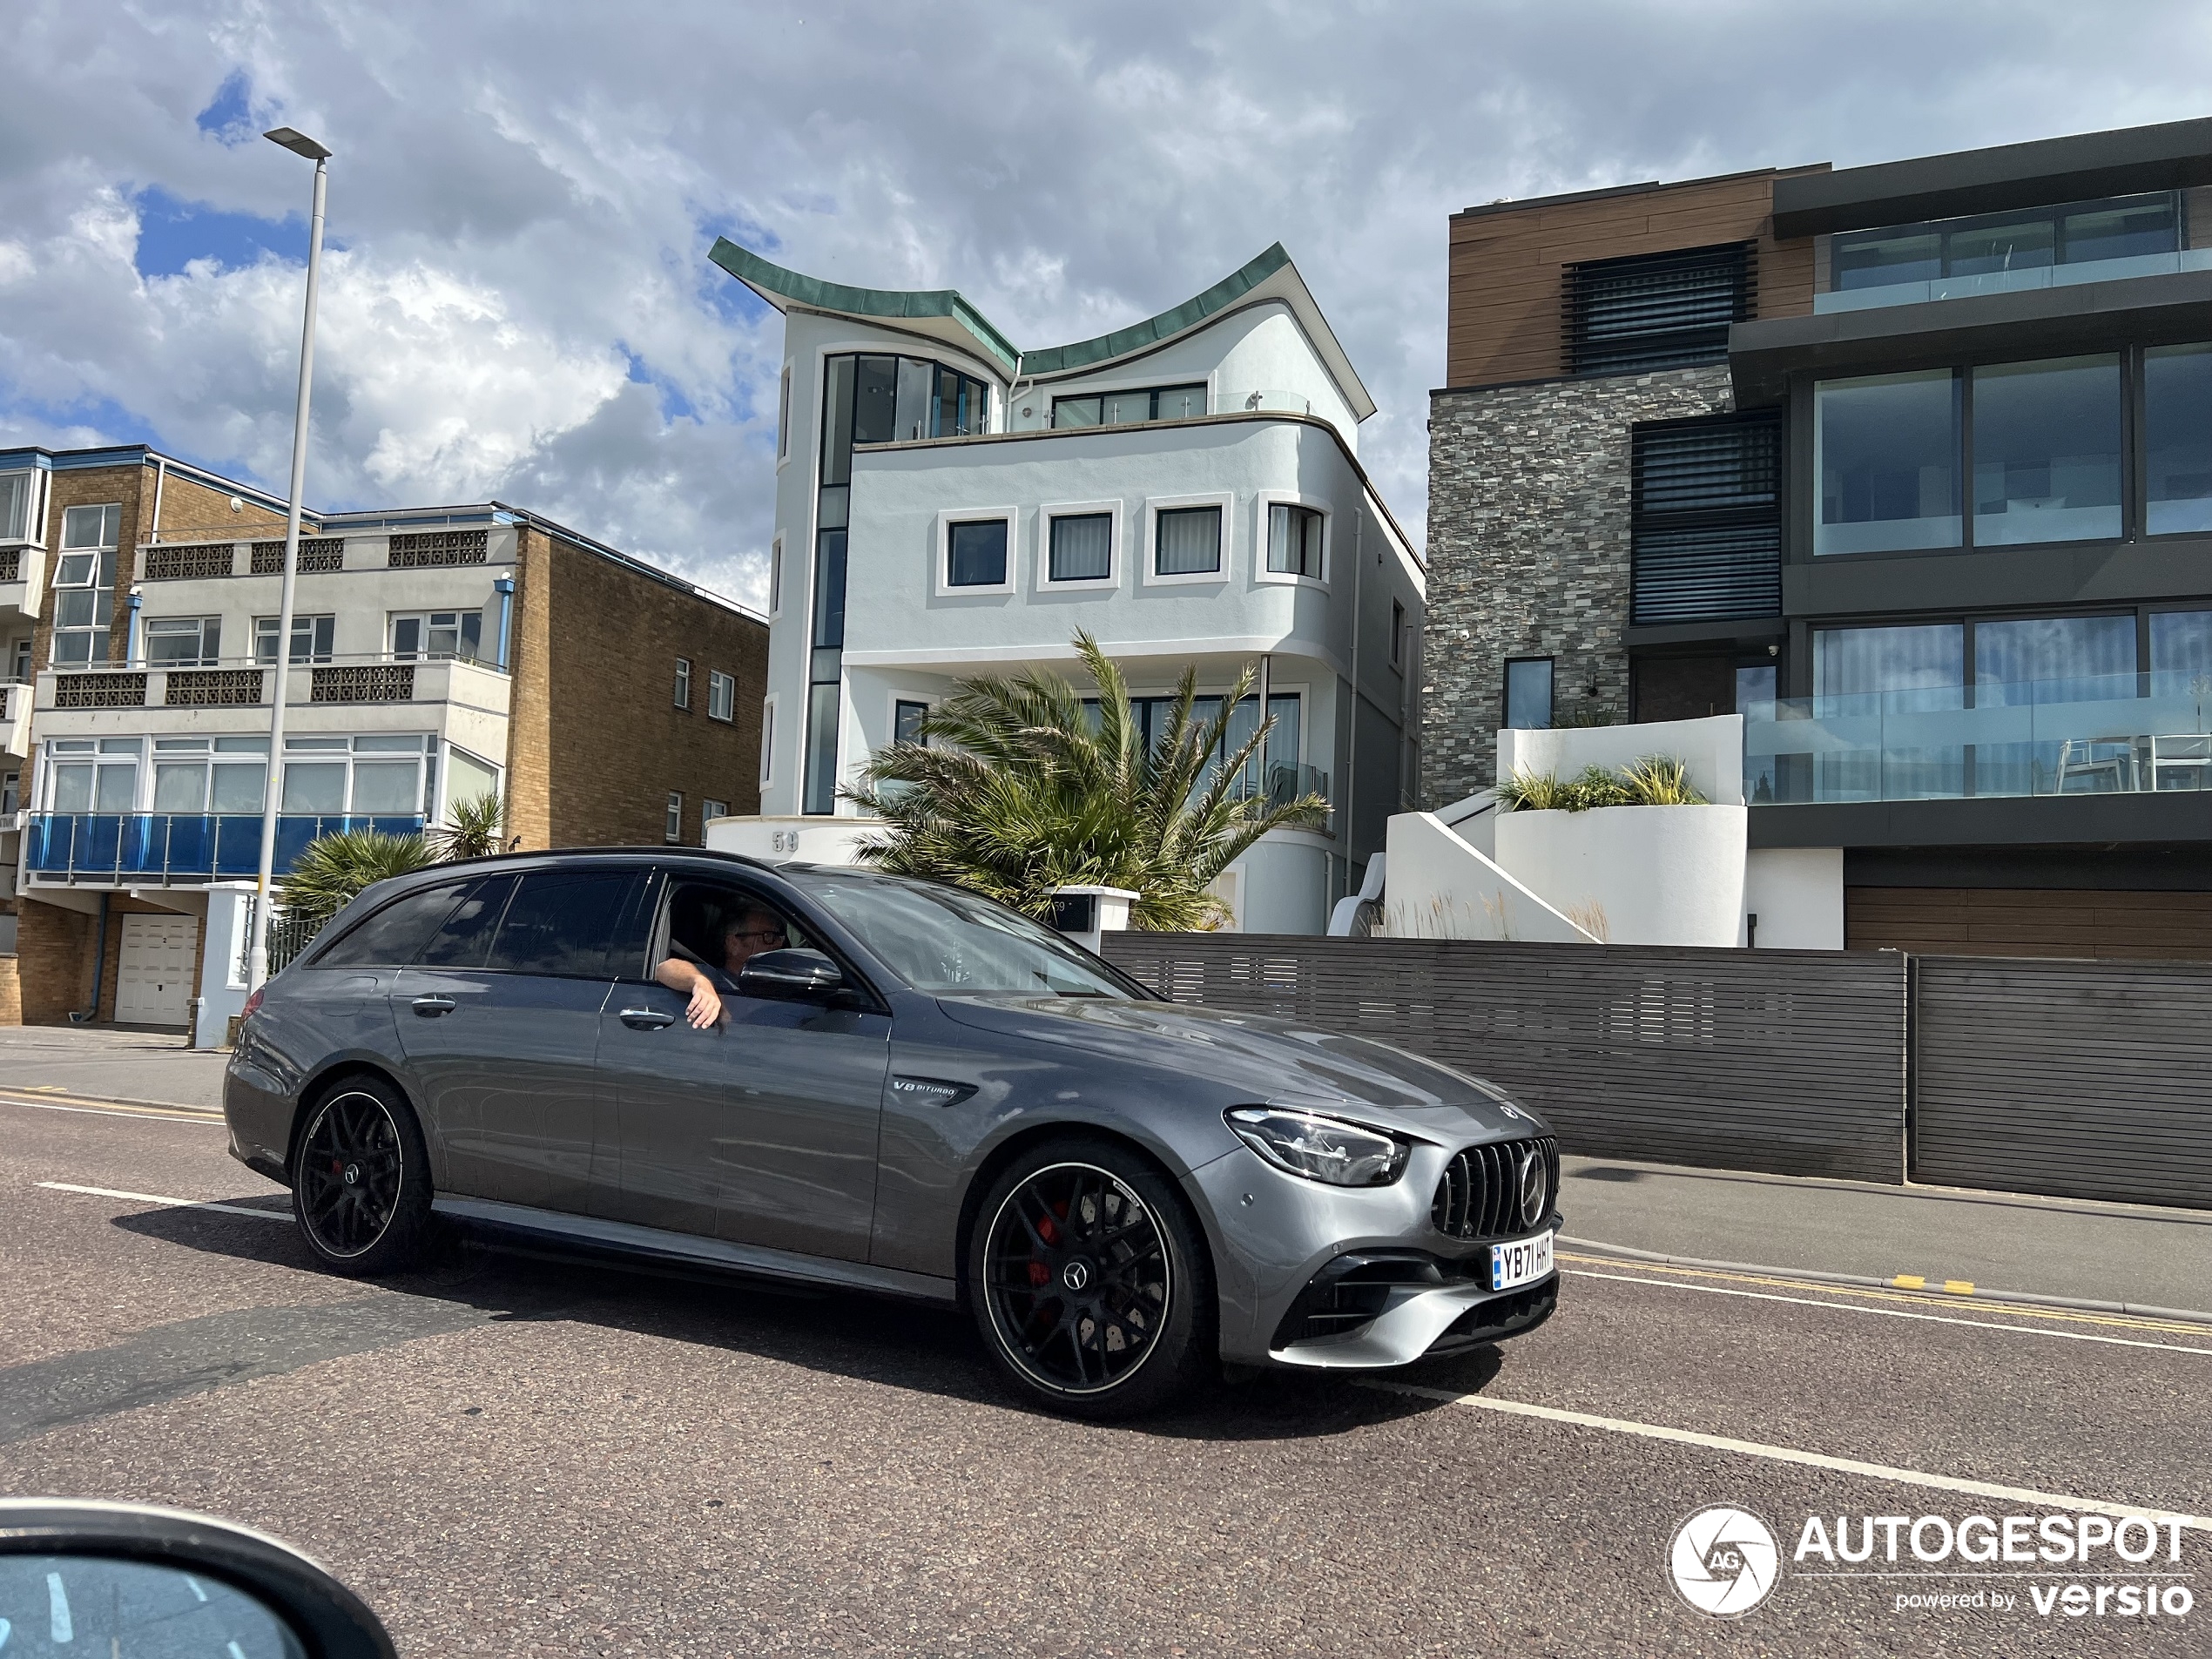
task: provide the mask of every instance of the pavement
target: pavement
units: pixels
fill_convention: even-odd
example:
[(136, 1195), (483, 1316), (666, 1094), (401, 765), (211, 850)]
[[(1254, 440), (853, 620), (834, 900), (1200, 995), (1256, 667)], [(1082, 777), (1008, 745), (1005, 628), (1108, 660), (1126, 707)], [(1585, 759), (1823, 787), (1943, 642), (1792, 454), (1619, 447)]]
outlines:
[(103, 1027), (0, 1026), (0, 1089), (36, 1088), (112, 1098), (170, 1103), (219, 1111), (226, 1051), (187, 1049), (180, 1034)]
[[(887, 1302), (622, 1271), (461, 1244), (425, 1271), (370, 1284), (319, 1272), (287, 1224), (282, 1191), (234, 1164), (206, 1114), (28, 1089), (7, 1081), (0, 1098), (0, 1491), (175, 1503), (260, 1526), (309, 1550), (379, 1608), (405, 1655), (2178, 1655), (2211, 1652), (2212, 1443), (2212, 1327), (1837, 1285), (1787, 1272), (1993, 1265), (2021, 1289), (2023, 1227), (2125, 1224), (2100, 1208), (1898, 1191), (1575, 1160), (1567, 1186), (1569, 1232), (1636, 1250), (1777, 1264), (1777, 1272), (1669, 1268), (1585, 1247), (1564, 1251), (1561, 1313), (1514, 1343), (1379, 1376), (1274, 1372), (1134, 1426), (1079, 1426), (1024, 1409), (1001, 1391), (964, 1319)], [(1980, 1565), (1875, 1554), (1863, 1567), (1797, 1552), (1811, 1521), (1853, 1536), (1866, 1516), (2013, 1517), (2092, 1527), (2138, 1508), (2175, 1516), (2149, 1559)], [(1668, 1564), (1685, 1518), (1723, 1502), (1764, 1519), (1779, 1541), (1780, 1581), (1741, 1619), (1714, 1618), (1678, 1594)], [(2148, 1254), (2198, 1237), (2185, 1215), (2139, 1223)], [(2155, 1618), (2107, 1592), (2166, 1592)]]

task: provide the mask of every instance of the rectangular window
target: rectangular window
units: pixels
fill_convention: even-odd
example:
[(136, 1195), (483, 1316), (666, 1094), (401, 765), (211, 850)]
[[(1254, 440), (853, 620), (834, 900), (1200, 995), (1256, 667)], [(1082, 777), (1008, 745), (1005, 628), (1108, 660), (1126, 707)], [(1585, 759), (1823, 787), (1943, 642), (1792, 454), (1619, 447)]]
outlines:
[(489, 969), (538, 975), (595, 979), (610, 977), (608, 954), (636, 877), (628, 870), (553, 871), (524, 874), (498, 927), (486, 966)]
[(394, 661), (454, 659), (475, 660), (481, 652), (482, 610), (442, 610), (415, 613), (394, 613), (389, 619), (390, 651)]
[(759, 745), (759, 784), (764, 789), (773, 781), (776, 731), (777, 694), (772, 693), (763, 699)]
[(1813, 635), (1813, 716), (1848, 742), (1848, 748), (1815, 754), (1814, 799), (1836, 800), (1956, 797), (1966, 793), (1965, 718), (1942, 718), (1965, 707), (1964, 628), (1950, 624), (1816, 630)]
[(1097, 427), (1198, 418), (1208, 414), (1208, 387), (1204, 383), (1188, 383), (1056, 398), (1053, 401), (1051, 425), (1056, 428)]
[(844, 632), (846, 583), (846, 530), (824, 530), (819, 536), (814, 580), (813, 644), (817, 651), (841, 651)]
[(2121, 374), (2118, 356), (2098, 356), (1978, 368), (1973, 370), (1973, 541), (1982, 546), (2118, 538), (2121, 534)]
[(1568, 373), (1577, 374), (1643, 372), (1725, 361), (1730, 326), (1750, 317), (1756, 287), (1752, 248), (1744, 242), (1568, 265), (1563, 270), (1564, 323)]
[(1546, 730), (1552, 725), (1554, 669), (1553, 658), (1511, 659), (1505, 664), (1504, 725), (1510, 730)]
[(779, 534), (772, 543), (768, 577), (768, 612), (772, 619), (780, 614), (781, 604), (784, 543), (783, 537)]
[(1316, 509), (1286, 503), (1274, 503), (1269, 509), (1267, 570), (1318, 580), (1323, 577), (1324, 514)]
[(727, 722), (733, 720), (736, 683), (733, 677), (718, 671), (710, 671), (708, 712), (711, 719)]
[(1777, 616), (1780, 611), (1781, 497), (1778, 485), (1779, 421), (1764, 415), (1721, 416), (1635, 426), (1631, 431), (1631, 560), (1632, 619), (1638, 624)]
[(1402, 666), (1406, 623), (1406, 612), (1402, 603), (1393, 600), (1392, 606), (1390, 651), (1390, 661), (1393, 666)]
[(368, 734), (357, 737), (287, 736), (280, 810), (288, 814), (415, 819), (422, 814), (426, 792), (425, 738), (418, 734)]
[(691, 665), (690, 660), (678, 658), (675, 661), (672, 701), (675, 707), (681, 710), (687, 710), (691, 707)]
[[(334, 615), (304, 616), (294, 614), (288, 662), (293, 664), (327, 664), (332, 660), (334, 639)], [(276, 662), (279, 617), (260, 617), (254, 619), (254, 660), (260, 664), (273, 664)]]
[(1049, 578), (1051, 582), (1110, 579), (1113, 515), (1107, 513), (1055, 516), (1049, 520)]
[(1855, 291), (1924, 283), (1943, 285), (1934, 298), (2048, 284), (2051, 267), (2175, 253), (2181, 248), (2181, 220), (2175, 195), (2161, 192), (2131, 198), (2065, 205), (1838, 233), (1831, 241), (1831, 289)]
[(52, 579), (54, 613), (50, 662), (55, 667), (79, 667), (106, 661), (117, 569), (120, 504), (70, 507), (64, 513), (62, 548)]
[(2153, 534), (2212, 531), (2212, 343), (2149, 348), (2143, 354), (2144, 437), (2147, 482), (2147, 532)]
[(17, 542), (34, 540), (30, 521), (36, 476), (31, 471), (0, 473), (0, 541)]
[(1192, 508), (1161, 509), (1157, 516), (1155, 573), (1162, 576), (1218, 572), (1221, 569), (1222, 510), (1217, 505)]
[(667, 794), (664, 823), (664, 840), (671, 844), (679, 843), (682, 839), (682, 828), (684, 798), (680, 792), (671, 792)]
[(1008, 522), (1001, 517), (987, 520), (950, 523), (947, 529), (947, 586), (1004, 586), (1008, 574)]
[(10, 647), (7, 658), (7, 678), (15, 682), (26, 684), (31, 678), (32, 649), (34, 642), (32, 635), (17, 637)]
[(729, 814), (727, 803), (710, 798), (703, 800), (701, 811), (701, 845), (705, 845), (706, 830), (712, 821)]
[(1818, 382), (1815, 401), (1815, 468), (1820, 490), (1814, 537), (1816, 555), (1958, 547), (1960, 543), (1959, 475), (1961, 402), (1959, 378), (1949, 369)]
[(927, 744), (927, 738), (922, 731), (922, 723), (928, 711), (928, 705), (921, 701), (900, 699), (894, 702), (893, 739), (899, 744)]
[(802, 810), (808, 814), (829, 814), (834, 812), (841, 705), (840, 685), (831, 679), (809, 685), (805, 760), (805, 799)]
[(779, 392), (777, 435), (777, 455), (779, 463), (788, 458), (792, 381), (792, 368), (787, 363), (782, 369), (779, 380)]
[(219, 660), (220, 620), (219, 617), (148, 618), (145, 624), (145, 659), (151, 667), (214, 666)]

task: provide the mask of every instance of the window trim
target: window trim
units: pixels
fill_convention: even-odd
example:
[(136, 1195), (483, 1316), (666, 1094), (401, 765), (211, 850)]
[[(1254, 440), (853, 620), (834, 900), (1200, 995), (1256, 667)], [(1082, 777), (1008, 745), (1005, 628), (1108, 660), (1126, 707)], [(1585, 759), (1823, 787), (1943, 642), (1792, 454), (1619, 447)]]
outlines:
[[(733, 725), (737, 697), (737, 680), (734, 675), (710, 668), (708, 677), (708, 693), (707, 713), (709, 719)], [(715, 711), (718, 691), (727, 693), (728, 711), (718, 714)]]
[(682, 791), (667, 792), (664, 828), (664, 840), (666, 845), (681, 845), (685, 797)]
[[(934, 597), (946, 598), (1012, 595), (1017, 591), (1017, 574), (1020, 560), (1019, 541), (1022, 515), (1019, 507), (1008, 506), (941, 511), (936, 515), (934, 530)], [(1003, 581), (988, 584), (954, 584), (950, 583), (951, 532), (953, 525), (1002, 521), (1007, 529), (1007, 552)]]
[[(1236, 565), (1233, 490), (1147, 498), (1144, 506), (1145, 521), (1142, 576), (1143, 586), (1197, 585), (1223, 586), (1233, 580)], [(1217, 507), (1220, 513), (1221, 541), (1219, 567), (1212, 571), (1163, 574), (1157, 570), (1159, 517), (1163, 511), (1208, 507)]]
[[(308, 648), (305, 656), (287, 660), (286, 666), (293, 667), (329, 664), (335, 660), (336, 612), (309, 612), (295, 610), (293, 620), (295, 635), (304, 625), (308, 637)], [(279, 656), (287, 654), (276, 651), (276, 635), (280, 617), (257, 614), (250, 617), (250, 651), (253, 664), (263, 668), (276, 667)], [(314, 644), (315, 624), (327, 619), (331, 624), (332, 649), (327, 651), (318, 651)], [(265, 623), (272, 655), (265, 660), (261, 655)]]
[[(142, 617), (138, 632), (139, 656), (143, 665), (151, 668), (189, 669), (218, 666), (221, 660), (222, 614), (180, 616)], [(186, 631), (174, 624), (191, 624), (199, 645), (191, 659), (169, 658), (157, 664), (152, 657), (152, 644), (157, 624), (164, 624), (165, 637), (182, 637)], [(206, 650), (211, 626), (215, 635), (215, 651)]]
[[(1116, 499), (1084, 502), (1056, 502), (1042, 504), (1037, 510), (1035, 591), (1060, 592), (1116, 590), (1123, 584), (1124, 556), (1123, 501)], [(1055, 518), (1105, 516), (1109, 519), (1108, 574), (1103, 577), (1055, 579), (1050, 575), (1051, 528)]]
[(795, 359), (786, 359), (780, 371), (777, 439), (777, 468), (779, 472), (791, 458), (791, 408), (794, 376)]
[[(382, 639), (383, 661), (415, 663), (460, 662), (484, 664), (483, 607), (455, 604), (449, 606), (428, 606), (413, 609), (388, 610), (384, 616)], [(449, 615), (455, 618), (455, 648), (450, 654), (435, 651), (428, 643), (435, 617)], [(396, 627), (401, 622), (419, 621), (422, 640), (421, 648), (402, 656), (396, 644)], [(466, 619), (472, 617), (477, 622), (477, 637), (473, 653), (466, 646)]]
[[(1257, 495), (1254, 523), (1254, 581), (1281, 585), (1303, 585), (1325, 591), (1330, 589), (1334, 559), (1334, 509), (1326, 499), (1294, 491), (1261, 491)], [(1293, 506), (1318, 511), (1322, 518), (1321, 573), (1318, 577), (1271, 570), (1267, 567), (1271, 540), (1271, 509), (1277, 505)]]
[(691, 711), (693, 701), (691, 691), (693, 664), (690, 658), (677, 656), (671, 691), (672, 706), (677, 710), (687, 712)]

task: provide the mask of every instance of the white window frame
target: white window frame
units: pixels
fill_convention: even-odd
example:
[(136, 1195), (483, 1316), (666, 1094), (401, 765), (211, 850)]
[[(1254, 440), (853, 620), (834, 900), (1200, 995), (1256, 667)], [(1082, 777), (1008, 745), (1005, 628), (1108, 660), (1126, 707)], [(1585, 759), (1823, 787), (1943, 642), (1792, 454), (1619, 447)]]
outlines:
[[(484, 637), (482, 606), (455, 605), (415, 610), (401, 610), (386, 612), (383, 638), (385, 660), (395, 662), (483, 661)], [(452, 652), (441, 652), (431, 649), (428, 640), (438, 617), (452, 617), (456, 645)], [(397, 625), (410, 619), (420, 624), (422, 644), (420, 649), (402, 655), (396, 644)], [(473, 657), (465, 644), (465, 618), (474, 616), (477, 622), (477, 637)], [(288, 658), (288, 642), (284, 651)]]
[[(335, 657), (336, 630), (334, 612), (295, 612), (293, 620), (295, 636), (304, 626), (308, 635), (308, 652), (301, 658), (287, 660), (287, 666), (298, 666), (332, 663)], [(252, 661), (263, 667), (275, 666), (275, 653), (265, 662), (260, 654), (265, 631), (274, 653), (276, 631), (280, 617), (258, 615), (250, 618)], [(327, 620), (331, 623), (332, 649), (329, 652), (318, 651), (314, 646), (314, 624)]]
[(769, 692), (763, 698), (758, 785), (765, 789), (774, 781), (774, 752), (777, 732), (777, 713), (781, 694), (778, 692)]
[(786, 543), (785, 536), (779, 532), (772, 540), (767, 602), (767, 616), (772, 622), (781, 616), (783, 595), (783, 563)]
[(729, 815), (729, 802), (704, 797), (701, 803), (701, 846), (705, 845), (707, 826), (714, 819)]
[(678, 657), (674, 659), (676, 666), (671, 684), (671, 699), (673, 708), (689, 712), (692, 705), (691, 685), (693, 664), (691, 659)]
[(685, 799), (683, 792), (668, 791), (664, 820), (664, 843), (671, 845), (680, 845), (682, 841), (682, 826)]
[[(219, 614), (141, 617), (138, 637), (140, 664), (146, 667), (189, 669), (216, 666), (219, 663), (223, 617)], [(168, 660), (157, 664), (152, 658), (151, 647), (157, 624), (192, 624), (199, 646), (191, 660)], [(206, 649), (211, 624), (215, 631), (217, 649), (212, 655)], [(171, 633), (165, 631), (165, 637), (180, 637), (182, 629)]]
[[(934, 565), (935, 597), (945, 598), (1012, 595), (1017, 591), (1016, 575), (1021, 561), (1019, 546), (1022, 512), (1017, 507), (1008, 506), (940, 511), (935, 519)], [(1002, 520), (1007, 527), (1007, 553), (1004, 579), (996, 584), (954, 584), (949, 582), (950, 531), (953, 525)]]
[[(1147, 497), (1144, 510), (1144, 533), (1140, 568), (1143, 585), (1224, 585), (1233, 580), (1236, 563), (1234, 492), (1224, 491), (1171, 496)], [(1222, 541), (1219, 568), (1215, 571), (1163, 574), (1157, 571), (1157, 522), (1162, 511), (1211, 506), (1219, 508)]]
[[(1108, 501), (1051, 502), (1038, 509), (1035, 558), (1035, 591), (1060, 592), (1118, 589), (1122, 584), (1125, 561), (1124, 549), (1123, 502), (1118, 499)], [(1103, 515), (1109, 518), (1109, 574), (1104, 577), (1056, 580), (1050, 576), (1051, 526), (1054, 519)]]
[(45, 543), (45, 523), (51, 471), (44, 468), (10, 469), (0, 474), (0, 481), (18, 477), (26, 479), (24, 535), (10, 537), (0, 533), (0, 544), (44, 548)]
[[(1254, 519), (1254, 581), (1283, 585), (1302, 585), (1325, 590), (1330, 588), (1334, 563), (1334, 509), (1328, 500), (1292, 491), (1262, 491), (1258, 495)], [(1317, 577), (1271, 570), (1268, 567), (1271, 533), (1271, 509), (1278, 504), (1318, 510), (1322, 516), (1321, 575)]]
[[(727, 724), (733, 723), (737, 692), (737, 681), (733, 675), (710, 669), (709, 673), (707, 715), (710, 719)], [(716, 710), (718, 702), (726, 703), (726, 711), (718, 713)]]

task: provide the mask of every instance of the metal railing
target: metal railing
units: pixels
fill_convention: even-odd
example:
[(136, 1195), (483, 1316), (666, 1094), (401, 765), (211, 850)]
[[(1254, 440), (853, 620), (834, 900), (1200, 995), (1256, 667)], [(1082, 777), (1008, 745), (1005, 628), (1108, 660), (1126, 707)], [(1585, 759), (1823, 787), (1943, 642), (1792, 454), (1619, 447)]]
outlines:
[[(262, 817), (258, 813), (211, 814), (155, 813), (32, 813), (26, 821), (23, 867), (29, 879), (47, 883), (158, 886), (257, 877)], [(395, 834), (419, 833), (426, 822), (422, 816), (284, 814), (279, 816), (275, 864), (278, 872), (288, 871), (311, 841), (325, 834), (368, 829)]]

